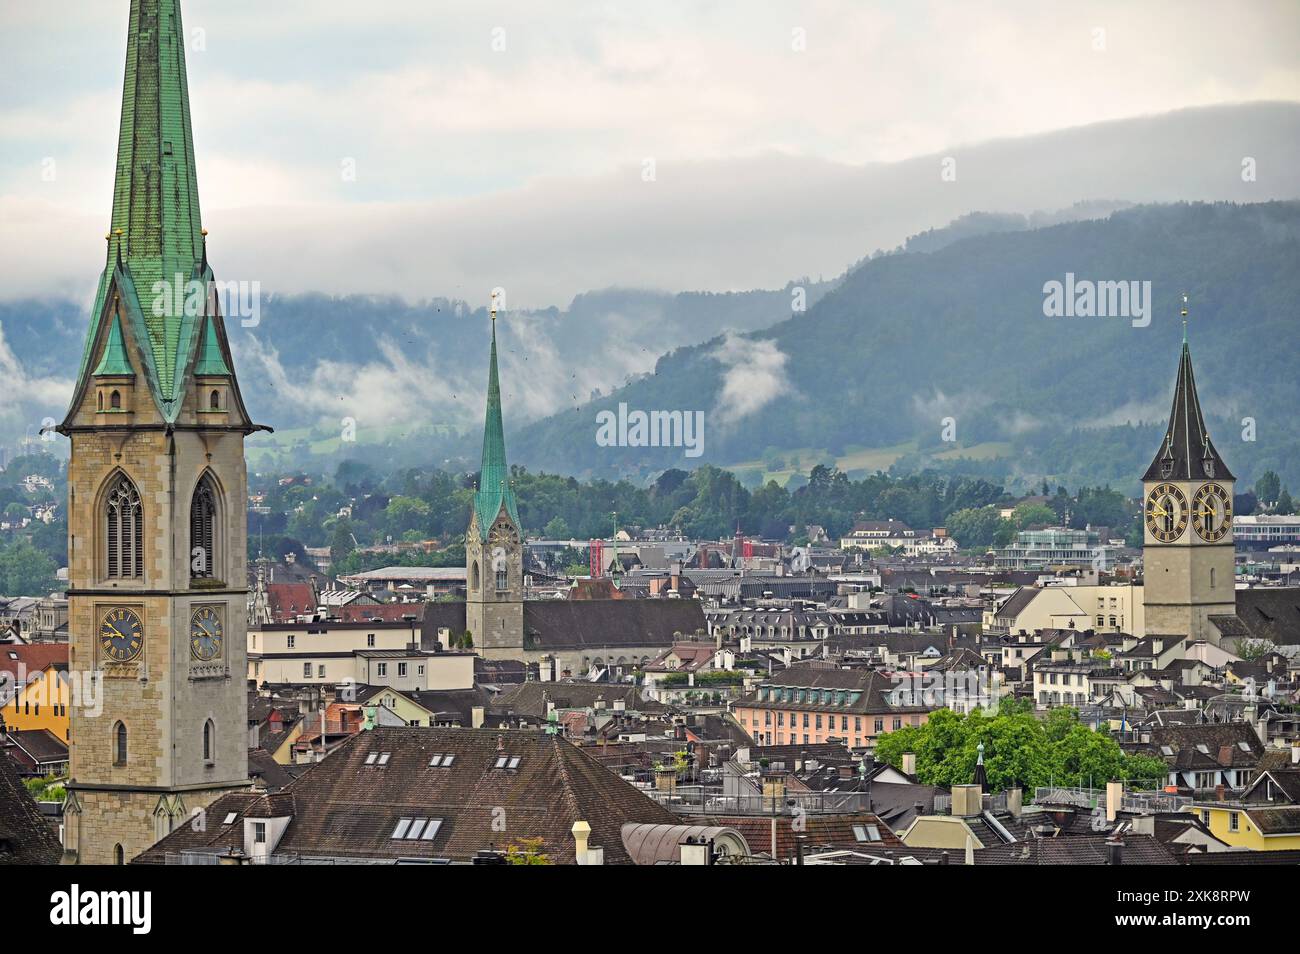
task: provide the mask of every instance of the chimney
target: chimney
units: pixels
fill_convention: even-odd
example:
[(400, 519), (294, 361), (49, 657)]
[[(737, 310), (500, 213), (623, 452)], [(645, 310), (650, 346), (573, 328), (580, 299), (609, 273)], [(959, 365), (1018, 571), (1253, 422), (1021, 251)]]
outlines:
[(1256, 728), (1257, 734), (1262, 744), (1267, 746), (1268, 742), (1268, 721), (1266, 717), (1262, 716), (1256, 721)]
[(1108, 864), (1117, 866), (1122, 864), (1122, 859), (1124, 843), (1121, 837), (1116, 836), (1106, 841), (1108, 856)]
[(591, 832), (591, 827), (586, 821), (578, 820), (571, 826), (571, 833), (575, 842), (575, 860), (577, 864), (582, 865), (587, 864), (588, 844)]
[(1292, 741), (1291, 750), (1291, 764), (1294, 766), (1300, 766), (1300, 740)]
[(1217, 802), (1221, 802), (1225, 801), (1226, 793), (1226, 787), (1221, 783), (1216, 786), (1215, 793), (1215, 798)]
[(1116, 821), (1123, 795), (1123, 781), (1113, 780), (1107, 783), (1106, 790), (1106, 820), (1112, 824)]
[(473, 706), (471, 710), (471, 727), (476, 729), (483, 727), (485, 720), (485, 706)]
[(983, 810), (982, 799), (982, 791), (980, 785), (967, 784), (965, 785), (953, 785), (951, 791), (951, 815), (955, 817), (972, 817), (980, 814)]
[(1023, 792), (1021, 788), (1017, 787), (1012, 787), (1007, 790), (1006, 795), (1006, 802), (1008, 811), (1012, 817), (1017, 819), (1021, 817), (1023, 806)]
[(907, 752), (902, 754), (902, 772), (910, 776), (915, 775), (916, 769), (916, 754), (911, 752)]

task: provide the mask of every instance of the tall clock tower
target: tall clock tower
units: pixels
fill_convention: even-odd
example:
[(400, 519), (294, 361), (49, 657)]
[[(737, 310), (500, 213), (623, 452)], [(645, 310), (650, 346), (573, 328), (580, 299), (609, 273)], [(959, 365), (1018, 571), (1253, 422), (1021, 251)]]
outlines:
[(505, 452), (496, 345), (496, 312), (493, 308), (487, 403), (480, 474), (465, 542), (467, 578), (466, 603), (466, 625), (477, 647), (486, 657), (524, 648), (523, 591), (523, 540), (516, 499), (511, 483)]
[(246, 471), (242, 442), (254, 429), (241, 397), (209, 265), (199, 207), (179, 0), (132, 0), (114, 194), (107, 250), (71, 408), (58, 431), (70, 438), (69, 535), (70, 670), (99, 686), (93, 706), (88, 694), (70, 708), (70, 781), (65, 823), (65, 861), (96, 864), (126, 863), (178, 825), (213, 823), (194, 814), (228, 789), (248, 786), (246, 691)]
[[(1196, 389), (1185, 331), (1169, 423), (1159, 450), (1144, 475), (1144, 596), (1146, 633), (1154, 635), (1186, 636), (1218, 644), (1222, 634), (1215, 622), (1235, 617), (1234, 548), (1232, 524), (1234, 478), (1211, 441), (1203, 417)], [(1182, 311), (1185, 330), (1187, 310)]]

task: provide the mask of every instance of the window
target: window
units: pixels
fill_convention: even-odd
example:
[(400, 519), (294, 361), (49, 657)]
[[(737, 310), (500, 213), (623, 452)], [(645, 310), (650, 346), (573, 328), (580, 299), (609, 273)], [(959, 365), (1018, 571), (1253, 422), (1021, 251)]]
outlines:
[(407, 662), (399, 662), (397, 667), (398, 669), (398, 676), (403, 677), (407, 676), (408, 666)]
[(377, 764), (379, 765), (383, 765), (387, 764), (390, 758), (391, 753), (387, 752), (381, 752), (378, 757)]
[(515, 756), (514, 757), (502, 754), (498, 756), (494, 765), (495, 769), (515, 769), (520, 765), (521, 757)]
[(884, 721), (880, 718), (876, 718), (874, 721), (874, 732), (878, 734), (884, 731)]
[(254, 838), (255, 844), (266, 844), (266, 824), (262, 822), (257, 822), (253, 824)]
[(289, 634), (286, 638), (286, 649), (295, 649), (296, 638), (294, 634)]
[(215, 759), (215, 753), (214, 724), (210, 719), (204, 723), (202, 740), (203, 750), (203, 758), (205, 762), (211, 764)]
[(312, 665), (309, 661), (303, 664), (303, 678), (311, 678), (312, 672)]
[(442, 818), (400, 818), (397, 823), (390, 837), (393, 840), (415, 840), (430, 841), (434, 840), (442, 824)]
[(143, 576), (143, 527), (141, 498), (134, 484), (124, 475), (119, 474), (109, 489), (105, 503), (107, 576), (111, 578), (139, 578)]
[(384, 662), (379, 662), (377, 665), (377, 675), (381, 677), (387, 677), (387, 664)]
[(113, 852), (114, 858), (114, 865), (120, 866), (124, 864), (124, 851), (123, 847), (120, 843), (115, 845)]
[(217, 497), (215, 488), (210, 474), (204, 474), (196, 487), (190, 508), (190, 537), (191, 577), (196, 578), (213, 578), (216, 559), (216, 541)]
[(121, 393), (117, 390), (112, 390), (110, 397), (110, 408), (116, 410), (121, 410)]
[(508, 575), (508, 570), (504, 567), (500, 567), (495, 572), (496, 589), (499, 591), (507, 590), (509, 588)]
[(367, 634), (367, 648), (374, 648), (376, 644), (376, 638), (375, 634)]
[(318, 677), (324, 679), (326, 674), (326, 668), (324, 664), (320, 664), (318, 667)]
[(469, 587), (472, 593), (480, 588), (480, 575), (478, 562), (474, 561), (471, 566), (470, 572)]
[(127, 764), (128, 746), (128, 736), (127, 729), (124, 723), (119, 721), (114, 725), (114, 766), (123, 766)]
[(1229, 832), (1236, 832), (1240, 830), (1239, 827), (1240, 822), (1239, 813), (1234, 811), (1235, 812), (1229, 812)]
[(220, 410), (221, 406), (220, 399), (220, 391), (215, 389), (210, 392), (210, 410)]

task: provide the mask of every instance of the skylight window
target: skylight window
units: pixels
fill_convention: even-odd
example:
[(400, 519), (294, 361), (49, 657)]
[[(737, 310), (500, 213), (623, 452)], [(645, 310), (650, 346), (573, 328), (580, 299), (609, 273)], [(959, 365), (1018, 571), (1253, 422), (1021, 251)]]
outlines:
[(386, 765), (390, 758), (390, 752), (381, 752), (378, 757), (377, 764), (382, 765)]
[(1172, 757), (1174, 753), (1171, 747), (1167, 745), (1161, 745), (1160, 748), (1161, 754), (1168, 757)]
[(441, 827), (442, 818), (400, 818), (391, 836), (391, 840), (412, 840), (433, 841)]
[(521, 757), (517, 756), (499, 755), (496, 761), (494, 767), (498, 769), (517, 769), (521, 761)]
[(1208, 746), (1205, 743), (1201, 743), (1196, 746), (1198, 752), (1205, 755), (1209, 754)]
[(390, 752), (379, 752), (373, 751), (367, 754), (365, 765), (387, 765), (391, 754)]
[(1251, 749), (1249, 744), (1243, 740), (1238, 742), (1238, 746), (1241, 751), (1249, 753)]
[(225, 817), (222, 824), (226, 826), (233, 824), (237, 816), (237, 812), (229, 812)]
[(878, 826), (873, 824), (856, 824), (851, 827), (855, 838), (859, 843), (874, 842), (878, 842), (882, 840)]
[(455, 754), (436, 754), (431, 757), (429, 764), (432, 767), (450, 767), (453, 763), (455, 758)]
[(373, 751), (368, 754), (364, 764), (368, 765), (374, 765), (379, 754)]

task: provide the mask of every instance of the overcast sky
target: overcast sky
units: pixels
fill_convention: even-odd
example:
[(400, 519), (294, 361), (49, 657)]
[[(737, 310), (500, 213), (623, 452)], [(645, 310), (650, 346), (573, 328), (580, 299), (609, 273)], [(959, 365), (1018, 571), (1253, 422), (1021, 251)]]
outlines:
[[(916, 157), (943, 157), (969, 144), (1193, 107), (1259, 101), (1300, 101), (1300, 4), (1292, 2), (849, 2), (492, 2), (477, 0), (183, 0), (200, 189), (214, 262), (273, 289), (461, 295), (478, 304), (493, 284), (518, 289), (511, 305), (563, 305), (577, 291), (621, 283), (669, 289), (776, 286), (802, 274), (835, 274), (899, 228), (934, 225), (963, 202), (925, 207), (879, 234), (849, 229), (824, 242), (806, 241), (835, 210), (835, 185)], [(125, 0), (0, 0), (0, 245), (0, 295), (87, 294), (100, 266), (110, 203), (129, 3)], [(772, 195), (811, 184), (827, 205), (763, 221)], [(1149, 196), (1062, 193), (1067, 198), (1145, 198)], [(708, 255), (688, 239), (710, 235)], [(585, 242), (565, 240), (595, 222)]]

